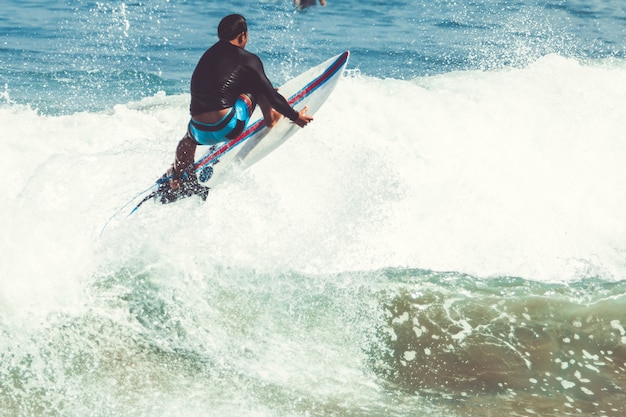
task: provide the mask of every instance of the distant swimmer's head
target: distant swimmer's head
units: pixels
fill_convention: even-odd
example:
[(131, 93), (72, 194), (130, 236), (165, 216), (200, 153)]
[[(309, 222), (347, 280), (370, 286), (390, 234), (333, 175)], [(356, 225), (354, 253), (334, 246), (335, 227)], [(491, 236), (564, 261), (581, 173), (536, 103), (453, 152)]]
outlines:
[(247, 32), (248, 32), (246, 19), (242, 15), (236, 14), (232, 14), (223, 18), (219, 24), (218, 29), (218, 38), (221, 40), (230, 41), (234, 40), (243, 34), (247, 36)]

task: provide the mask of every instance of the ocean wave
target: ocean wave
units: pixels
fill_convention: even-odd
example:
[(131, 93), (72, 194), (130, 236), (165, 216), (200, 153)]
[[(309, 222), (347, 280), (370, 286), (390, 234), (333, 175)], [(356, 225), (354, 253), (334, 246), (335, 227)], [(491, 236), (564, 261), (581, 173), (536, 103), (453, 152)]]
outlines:
[(207, 204), (191, 200), (167, 207), (153, 206), (100, 232), (106, 220), (134, 194), (150, 185), (172, 161), (174, 149), (188, 122), (188, 95), (159, 93), (101, 110), (50, 116), (10, 100), (0, 106), (3, 150), (0, 162), (6, 170), (2, 214), (6, 220), (0, 240), (0, 333), (5, 341), (0, 347), (0, 403), (14, 415), (110, 415), (110, 398), (116, 398), (115, 411), (125, 415), (171, 415), (173, 409), (201, 416), (208, 397), (216, 414), (231, 415), (244, 404), (274, 415), (307, 414), (404, 415), (416, 411), (462, 415), (483, 406), (508, 415), (523, 409), (546, 414), (576, 411), (617, 415), (624, 411), (624, 243), (623, 145), (624, 62), (617, 60), (587, 63), (551, 54), (525, 67), (490, 71), (461, 71), (409, 80), (375, 78), (352, 69), (306, 129), (251, 169), (239, 173), (213, 189)]
[(179, 92), (177, 83), (163, 78), (153, 73), (133, 70), (112, 70), (88, 69), (81, 70), (62, 70), (52, 71), (0, 69), (0, 77), (9, 80), (4, 87), (6, 96), (10, 98), (12, 103), (27, 105), (44, 115), (54, 116), (63, 115), (68, 115), (79, 112), (92, 112), (101, 111), (112, 107), (117, 104), (152, 96), (160, 91)]
[(372, 362), (378, 373), (399, 388), (432, 396), (454, 402), (482, 402), (478, 397), (503, 396), (510, 409), (516, 409), (534, 397), (536, 406), (557, 408), (564, 412), (574, 407), (585, 411), (618, 409), (624, 397), (624, 362), (626, 358), (624, 325), (625, 281), (614, 282), (592, 279), (566, 284), (548, 284), (507, 277), (484, 280), (452, 273), (435, 273), (428, 271), (393, 270), (385, 272), (398, 286), (387, 295), (386, 323), (378, 328), (379, 345), (375, 347)]
[[(274, 239), (287, 253), (291, 240), (302, 241), (305, 252), (271, 257), (277, 264), (304, 270), (335, 271), (403, 265), (462, 271), (478, 276), (505, 275), (552, 281), (584, 278), (590, 270), (603, 271), (603, 278), (619, 280), (624, 274), (621, 213), (623, 209), (621, 156), (624, 150), (619, 141), (623, 129), (624, 65), (620, 59), (588, 64), (552, 54), (524, 68), (498, 71), (463, 71), (409, 80), (377, 79), (352, 71), (317, 115), (315, 123), (252, 170), (214, 190), (216, 196), (198, 216), (231, 211), (229, 201), (241, 201), (259, 222), (258, 237), (262, 243)], [(45, 209), (61, 202), (52, 196), (56, 188), (67, 189), (61, 208), (77, 207), (89, 214), (84, 218), (86, 227), (100, 231), (105, 218), (140, 190), (146, 188), (171, 161), (175, 145), (184, 132), (188, 118), (188, 95), (161, 93), (104, 110), (49, 117), (14, 103), (0, 107), (6, 151), (0, 157), (11, 179), (4, 188), (8, 200)], [(227, 236), (241, 232), (238, 217), (209, 221), (208, 229)], [(170, 215), (156, 211), (146, 222)], [(281, 221), (267, 223), (275, 213), (281, 213)], [(100, 201), (95, 205), (83, 199), (84, 194)], [(259, 256), (252, 256), (245, 262), (258, 263)], [(280, 174), (289, 171), (289, 180)], [(59, 210), (59, 220), (67, 216)], [(265, 220), (261, 213), (272, 214)]]
[[(523, 409), (555, 415), (573, 410), (618, 415), (623, 409), (626, 344), (624, 304), (625, 283), (591, 279), (563, 284), (545, 283), (514, 277), (480, 278), (461, 273), (402, 268), (322, 274), (306, 274), (278, 269), (241, 267), (192, 254), (166, 257), (157, 244), (127, 244), (123, 256), (113, 255), (77, 284), (86, 295), (71, 311), (59, 304), (41, 303), (19, 322), (1, 321), (0, 331), (5, 341), (0, 348), (0, 396), (5, 411), (35, 415), (82, 415), (88, 407), (92, 416), (109, 416), (112, 408), (123, 415), (167, 415), (174, 409), (201, 416), (208, 397), (212, 412), (230, 415), (244, 402), (285, 416), (307, 412), (316, 416), (354, 412), (370, 415), (402, 415), (411, 409), (457, 416), (484, 405), (502, 413)], [(34, 320), (44, 307), (49, 311), (44, 320)], [(79, 402), (63, 401), (71, 394)], [(189, 390), (204, 395), (188, 397)]]

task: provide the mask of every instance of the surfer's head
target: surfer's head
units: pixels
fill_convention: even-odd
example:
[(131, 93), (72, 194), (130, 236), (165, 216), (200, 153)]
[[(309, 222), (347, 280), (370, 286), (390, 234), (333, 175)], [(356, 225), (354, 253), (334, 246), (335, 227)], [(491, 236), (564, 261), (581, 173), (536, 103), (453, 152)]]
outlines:
[(219, 24), (218, 29), (218, 39), (226, 41), (232, 41), (234, 40), (243, 34), (247, 37), (247, 32), (248, 32), (246, 19), (242, 15), (236, 14), (232, 14), (223, 18)]

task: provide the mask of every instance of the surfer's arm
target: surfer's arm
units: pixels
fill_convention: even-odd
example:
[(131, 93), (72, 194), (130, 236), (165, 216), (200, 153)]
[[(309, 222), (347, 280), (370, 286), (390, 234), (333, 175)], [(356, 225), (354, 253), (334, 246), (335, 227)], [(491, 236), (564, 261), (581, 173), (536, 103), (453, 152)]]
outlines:
[(297, 124), (300, 118), (300, 113), (291, 107), (287, 101), (273, 86), (266, 75), (261, 61), (255, 55), (255, 58), (251, 65), (257, 76), (257, 93), (263, 96), (271, 107)]
[(273, 87), (266, 76), (265, 78), (269, 87), (269, 93), (262, 93), (270, 106), (280, 113), (287, 117), (300, 127), (306, 126), (309, 122), (313, 121), (313, 117), (307, 115), (308, 105), (299, 111), (297, 111), (291, 107), (285, 98), (275, 89)]

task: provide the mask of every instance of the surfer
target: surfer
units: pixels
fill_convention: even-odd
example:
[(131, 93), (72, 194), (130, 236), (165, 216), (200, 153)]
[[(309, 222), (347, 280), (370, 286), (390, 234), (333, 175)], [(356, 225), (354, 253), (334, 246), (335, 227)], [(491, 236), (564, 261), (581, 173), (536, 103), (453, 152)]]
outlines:
[(197, 145), (212, 145), (235, 138), (242, 133), (256, 105), (262, 110), (265, 124), (271, 129), (283, 115), (300, 127), (305, 126), (314, 119), (306, 114), (307, 106), (298, 112), (290, 106), (285, 98), (274, 88), (264, 72), (263, 64), (257, 55), (245, 50), (248, 39), (247, 23), (244, 17), (234, 13), (223, 18), (218, 26), (218, 41), (203, 54), (194, 71), (191, 80), (191, 102), (190, 107), (191, 119), (186, 133), (177, 146), (175, 161), (171, 169), (171, 179), (169, 183), (172, 190), (177, 190), (180, 186), (185, 170), (193, 164)]
[[(294, 0), (294, 4), (298, 7), (304, 9), (304, 8), (316, 5), (317, 1), (315, 0)], [(326, 1), (324, 0), (319, 0), (320, 5), (322, 6), (326, 6)]]
[[(303, 9), (307, 7), (316, 5), (316, 0), (294, 0), (294, 2), (295, 6), (300, 8)], [(326, 4), (326, 0), (319, 0), (319, 2), (321, 6), (325, 6)]]

